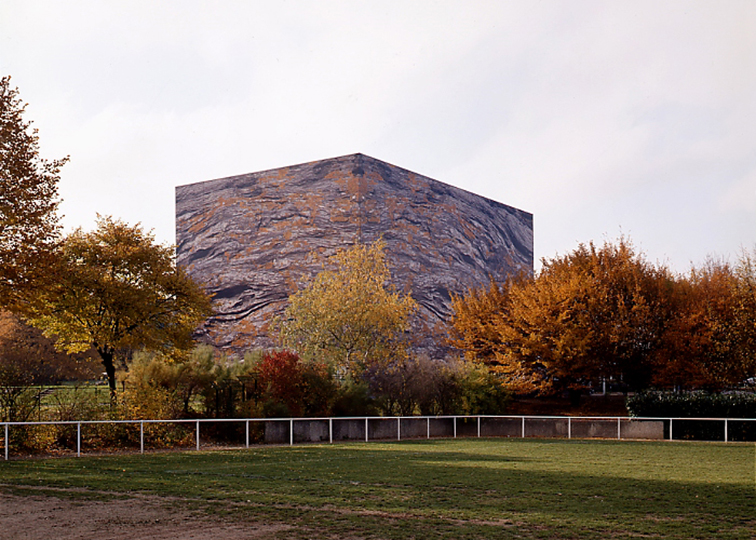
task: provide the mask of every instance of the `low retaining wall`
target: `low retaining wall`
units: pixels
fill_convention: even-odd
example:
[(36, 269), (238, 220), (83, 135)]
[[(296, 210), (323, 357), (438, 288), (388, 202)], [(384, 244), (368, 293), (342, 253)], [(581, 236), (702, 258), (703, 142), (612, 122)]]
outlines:
[(664, 421), (647, 421), (639, 420), (637, 421), (630, 421), (621, 423), (622, 438), (633, 439), (665, 439), (664, 425)]
[(658, 418), (495, 416), (443, 417), (385, 417), (294, 419), (233, 418), (221, 419), (127, 420), (88, 420), (21, 422), (0, 422), (0, 448), (7, 462), (11, 454), (11, 435), (16, 435), (15, 429), (39, 426), (65, 431), (69, 437), (75, 432), (75, 439), (66, 447), (78, 456), (82, 454), (82, 445), (92, 445), (92, 438), (86, 434), (94, 425), (122, 425), (131, 435), (133, 445), (138, 440), (140, 454), (150, 445), (150, 433), (154, 425), (182, 425), (195, 433), (195, 447), (197, 451), (209, 441), (220, 441), (227, 445), (234, 440), (247, 446), (261, 442), (277, 444), (293, 444), (305, 442), (323, 442), (467, 437), (568, 438), (699, 440), (733, 442), (756, 442), (756, 418)]
[[(464, 437), (599, 438), (614, 439), (665, 439), (664, 421), (658, 420), (596, 419), (569, 418), (505, 417), (476, 417), (436, 418), (386, 417), (382, 418), (357, 418), (309, 419), (270, 421), (265, 422), (265, 442), (275, 444), (356, 440), (385, 440)], [(291, 430), (293, 425), (293, 441)]]

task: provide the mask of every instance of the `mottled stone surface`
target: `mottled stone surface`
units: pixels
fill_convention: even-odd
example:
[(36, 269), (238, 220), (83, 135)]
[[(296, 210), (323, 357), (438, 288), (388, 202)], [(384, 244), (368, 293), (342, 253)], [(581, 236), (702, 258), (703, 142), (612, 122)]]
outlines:
[(176, 187), (176, 219), (178, 262), (213, 294), (216, 313), (199, 331), (207, 342), (236, 353), (252, 347), (270, 347), (277, 343), (269, 333), (270, 320), (285, 309), (288, 297), (321, 270), (324, 258), (356, 242), (370, 243), (383, 235), (395, 287), (410, 293), (420, 306), (418, 328), (437, 328), (450, 317), (450, 295), (488, 283), (488, 275), (502, 281), (508, 273), (520, 268), (533, 271), (533, 223), (531, 214), (360, 154)]

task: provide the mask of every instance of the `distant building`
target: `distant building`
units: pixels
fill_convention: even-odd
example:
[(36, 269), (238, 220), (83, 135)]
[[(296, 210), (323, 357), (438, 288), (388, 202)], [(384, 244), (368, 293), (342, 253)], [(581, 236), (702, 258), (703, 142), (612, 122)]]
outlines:
[(533, 269), (533, 215), (361, 154), (357, 154), (292, 166), (176, 187), (176, 229), (178, 263), (213, 294), (216, 313), (200, 330), (204, 340), (230, 352), (241, 352), (256, 347), (271, 347), (277, 344), (269, 332), (269, 322), (286, 308), (288, 297), (322, 269), (322, 260), (340, 249), (358, 243), (370, 243), (382, 236), (387, 246), (387, 257), (396, 289), (410, 293), (420, 306), (416, 329), (428, 333), (438, 330), (451, 314), (451, 294), (463, 294), (471, 287), (488, 285), (489, 276), (502, 282), (510, 272)]

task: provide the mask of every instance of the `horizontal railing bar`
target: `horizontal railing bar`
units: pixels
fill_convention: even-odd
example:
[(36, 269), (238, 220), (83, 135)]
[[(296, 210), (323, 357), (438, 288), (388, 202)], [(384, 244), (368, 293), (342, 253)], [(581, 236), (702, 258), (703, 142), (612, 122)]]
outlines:
[(660, 421), (668, 420), (681, 421), (743, 421), (747, 422), (756, 421), (756, 418), (710, 417), (637, 417), (615, 416), (562, 416), (528, 415), (445, 415), (441, 416), (380, 416), (326, 417), (291, 417), (269, 418), (240, 418), (196, 419), (151, 419), (103, 420), (89, 420), (10, 422), (0, 421), (0, 426), (51, 425), (136, 424), (140, 423), (184, 423), (245, 422), (324, 421), (322, 422), (345, 420), (380, 420), (393, 421), (399, 420), (470, 419), (494, 419), (567, 420), (599, 420), (614, 421), (618, 420), (633, 421), (637, 420)]
[(307, 417), (253, 418), (211, 418), (189, 419), (160, 419), (86, 420), (14, 422), (0, 421), (4, 434), (4, 448), (5, 460), (9, 460), (9, 428), (15, 426), (77, 426), (76, 454), (81, 456), (81, 425), (110, 425), (115, 424), (128, 425), (140, 425), (140, 450), (144, 453), (144, 424), (194, 424), (196, 428), (196, 448), (200, 450), (200, 424), (243, 422), (246, 426), (246, 444), (249, 445), (249, 422), (259, 423), (284, 422), (289, 424), (289, 444), (294, 445), (294, 422), (329, 422), (329, 441), (333, 442), (333, 422), (365, 421), (365, 440), (369, 442), (368, 421), (397, 421), (397, 435), (401, 440), (401, 420), (427, 421), (427, 435), (430, 439), (430, 420), (454, 420), (454, 437), (457, 438), (457, 420), (478, 420), (478, 437), (480, 437), (481, 419), (518, 420), (522, 423), (522, 438), (526, 437), (525, 428), (526, 420), (568, 421), (568, 438), (572, 438), (572, 421), (617, 422), (617, 438), (621, 439), (621, 423), (640, 421), (669, 422), (669, 440), (673, 440), (672, 424), (676, 421), (724, 422), (724, 442), (728, 443), (729, 437), (728, 424), (732, 422), (756, 422), (756, 418), (670, 417), (599, 416), (598, 416), (528, 415), (440, 415), (436, 416), (389, 416)]

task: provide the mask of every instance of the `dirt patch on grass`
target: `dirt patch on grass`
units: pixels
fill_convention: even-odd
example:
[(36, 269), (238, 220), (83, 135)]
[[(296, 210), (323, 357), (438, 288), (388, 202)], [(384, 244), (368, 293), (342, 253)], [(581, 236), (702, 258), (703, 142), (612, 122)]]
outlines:
[[(289, 536), (354, 540), (362, 537), (349, 523), (336, 535), (308, 529), (308, 524), (298, 523), (296, 518), (291, 524), (256, 519), (251, 516), (261, 504), (225, 501), (203, 502), (192, 499), (96, 491), (77, 488), (68, 488), (4, 486), (7, 492), (0, 491), (0, 540), (120, 540), (124, 538), (131, 540), (270, 540)], [(321, 512), (328, 516), (358, 516), (379, 521), (394, 527), (397, 522), (421, 522), (429, 517), (412, 513), (338, 508), (329, 505), (320, 508), (292, 505), (276, 505), (283, 512)], [(453, 526), (484, 526), (507, 528), (519, 525), (508, 519), (496, 520), (467, 520), (435, 516), (434, 523), (445, 522)]]
[(21, 496), (0, 492), (0, 540), (47, 540), (53, 538), (57, 540), (113, 540), (127, 538), (131, 540), (222, 540), (273, 539), (277, 534), (290, 528), (285, 525), (268, 525), (236, 518), (226, 521), (221, 518), (195, 513), (158, 497), (140, 496), (107, 500), (86, 500), (62, 498), (51, 495), (37, 495)]

